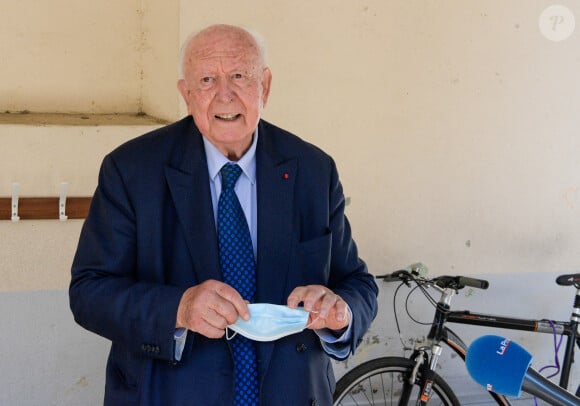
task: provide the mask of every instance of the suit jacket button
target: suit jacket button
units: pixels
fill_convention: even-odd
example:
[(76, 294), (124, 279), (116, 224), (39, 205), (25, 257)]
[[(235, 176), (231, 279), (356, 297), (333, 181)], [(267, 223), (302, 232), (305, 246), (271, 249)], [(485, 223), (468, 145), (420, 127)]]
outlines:
[(296, 351), (300, 353), (305, 352), (307, 350), (307, 346), (305, 344), (301, 343), (296, 346)]

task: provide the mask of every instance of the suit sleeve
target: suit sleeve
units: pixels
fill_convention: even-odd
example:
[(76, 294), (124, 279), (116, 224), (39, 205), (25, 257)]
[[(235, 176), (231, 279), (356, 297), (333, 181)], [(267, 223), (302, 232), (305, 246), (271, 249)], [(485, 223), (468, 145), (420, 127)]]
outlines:
[(138, 232), (134, 207), (124, 181), (113, 157), (109, 155), (104, 160), (100, 170), (98, 186), (92, 200), (90, 211), (82, 229), (72, 268), (72, 275), (69, 291), (70, 306), (76, 321), (82, 326), (124, 347), (131, 352), (170, 361), (174, 359), (174, 336), (177, 307), (185, 288), (165, 285), (157, 281), (152, 277), (148, 279), (140, 268), (147, 264), (139, 264), (137, 258)]
[[(364, 261), (359, 258), (356, 244), (352, 238), (350, 225), (344, 213), (345, 203), (343, 191), (334, 162), (332, 162), (329, 198), (329, 227), (332, 233), (332, 245), (329, 284), (329, 288), (342, 297), (348, 304), (352, 313), (352, 335), (349, 345), (350, 353), (354, 353), (377, 313), (377, 300), (378, 288)], [(338, 357), (330, 353), (333, 358), (342, 359), (347, 357)]]

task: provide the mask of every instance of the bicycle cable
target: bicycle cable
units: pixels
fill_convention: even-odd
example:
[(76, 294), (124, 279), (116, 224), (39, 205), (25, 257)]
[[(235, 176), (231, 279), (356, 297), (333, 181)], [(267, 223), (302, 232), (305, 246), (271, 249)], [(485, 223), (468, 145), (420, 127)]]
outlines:
[[(411, 313), (409, 307), (409, 301), (412, 294), (413, 294), (418, 288), (431, 305), (432, 306), (442, 312), (447, 313), (450, 311), (441, 306), (435, 298), (429, 293), (425, 287), (430, 281), (423, 281), (416, 278), (412, 275), (409, 275), (411, 280), (417, 285), (412, 288), (407, 295), (405, 301), (405, 310), (409, 318), (414, 322), (420, 325), (430, 325), (432, 322), (423, 322), (416, 319)], [(399, 320), (397, 313), (396, 299), (400, 289), (404, 285), (408, 285), (408, 280), (400, 283), (395, 290), (393, 298), (393, 310), (396, 326), (400, 341), (404, 350), (413, 349), (406, 346), (402, 338)]]
[[(420, 286), (415, 286), (417, 287), (412, 288), (410, 292), (408, 294), (406, 298), (405, 305), (405, 309), (408, 316), (411, 320), (418, 324), (423, 325), (429, 325), (433, 323), (431, 322), (423, 322), (418, 320), (414, 318), (410, 311), (409, 306), (409, 301), (411, 296), (416, 289), (420, 289)], [(437, 306), (435, 305), (437, 304), (432, 301), (433, 298), (426, 292), (424, 288), (420, 291), (425, 295), (432, 306)]]
[(557, 338), (558, 336), (556, 330), (556, 326), (552, 320), (546, 320), (552, 328), (553, 333), (554, 351), (555, 352), (554, 359), (554, 365), (547, 365), (538, 370), (539, 373), (547, 369), (557, 369), (554, 373), (545, 378), (549, 379), (555, 376), (559, 373), (561, 368), (559, 358), (559, 352), (563, 339), (563, 335), (560, 335), (559, 342)]
[[(561, 369), (559, 358), (559, 352), (563, 339), (563, 335), (560, 335), (559, 341), (557, 341), (557, 333), (555, 323), (551, 320), (546, 320), (552, 328), (554, 345), (554, 353), (555, 351), (554, 360), (554, 365), (548, 365), (544, 366), (537, 371), (541, 374), (545, 369), (555, 369), (556, 371), (552, 374), (544, 378), (549, 379), (559, 374)], [(534, 405), (538, 406), (537, 397), (534, 396)]]
[(404, 350), (408, 349), (407, 348), (403, 340), (401, 335), (401, 331), (399, 323), (396, 308), (397, 310), (396, 303), (396, 298), (398, 293), (400, 289), (405, 283), (406, 282), (401, 282), (397, 287), (394, 293), (393, 298), (393, 309), (396, 326), (398, 333), (399, 339), (401, 343)]

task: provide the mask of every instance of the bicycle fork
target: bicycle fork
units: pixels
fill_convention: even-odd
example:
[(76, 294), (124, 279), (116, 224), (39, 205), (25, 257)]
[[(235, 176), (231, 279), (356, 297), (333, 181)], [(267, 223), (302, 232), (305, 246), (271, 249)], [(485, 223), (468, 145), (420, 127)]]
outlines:
[(450, 307), (450, 303), (455, 291), (452, 289), (446, 288), (438, 304), (435, 316), (435, 322), (430, 332), (428, 337), (431, 341), (430, 351), (432, 355), (430, 361), (427, 353), (430, 347), (419, 347), (416, 349), (415, 366), (409, 379), (411, 385), (416, 381), (418, 371), (421, 370), (421, 390), (415, 406), (426, 406), (431, 398), (435, 371), (440, 357), (442, 353), (442, 347), (440, 343), (447, 312)]
[(420, 371), (420, 380), (421, 388), (418, 398), (416, 402), (416, 406), (426, 406), (431, 398), (435, 370), (440, 356), (442, 352), (442, 347), (438, 344), (433, 344), (431, 347), (431, 358), (430, 363), (426, 352), (428, 351), (426, 347), (421, 348), (417, 350), (415, 358), (415, 365), (410, 376), (408, 377), (409, 385), (409, 393), (404, 397), (408, 400), (410, 396), (410, 390), (415, 382), (417, 381), (417, 377)]

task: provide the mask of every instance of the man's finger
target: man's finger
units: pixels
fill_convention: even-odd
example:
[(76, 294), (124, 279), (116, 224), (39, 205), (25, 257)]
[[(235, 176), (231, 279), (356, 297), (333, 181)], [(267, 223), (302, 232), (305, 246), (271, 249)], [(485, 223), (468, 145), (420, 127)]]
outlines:
[(217, 328), (209, 324), (206, 323), (198, 327), (197, 332), (198, 333), (203, 335), (209, 338), (213, 338), (217, 339), (223, 337), (226, 331), (222, 328)]
[(294, 308), (301, 302), (303, 302), (305, 310), (310, 311), (319, 311), (320, 307), (320, 300), (327, 292), (331, 292), (328, 289), (320, 285), (309, 285), (307, 286), (300, 286), (295, 288), (291, 293), (288, 298), (287, 302), (289, 307)]
[(231, 322), (233, 323), (237, 318), (237, 314), (245, 321), (249, 320), (250, 316), (249, 310), (246, 301), (242, 297), (235, 289), (230, 286), (226, 284), (221, 284), (216, 290), (217, 294), (231, 304), (235, 308), (236, 316)]
[[(215, 297), (216, 298), (212, 303), (208, 305), (208, 310), (212, 310), (214, 312), (224, 320), (224, 327), (229, 324), (233, 324), (237, 319), (239, 314), (233, 303), (216, 294)], [(214, 324), (216, 327), (218, 326)]]
[(327, 318), (332, 309), (336, 306), (339, 298), (338, 296), (330, 292), (328, 292), (321, 298), (321, 302), (319, 308), (319, 314), (321, 318)]
[[(207, 308), (201, 318), (206, 323), (211, 326), (218, 329), (225, 329), (227, 325), (232, 324), (229, 320), (220, 313), (211, 308)], [(233, 305), (232, 308), (233, 310)]]
[(290, 294), (287, 300), (287, 305), (291, 308), (295, 308), (303, 301), (303, 297), (305, 293), (306, 289), (306, 287), (300, 286), (294, 289)]

